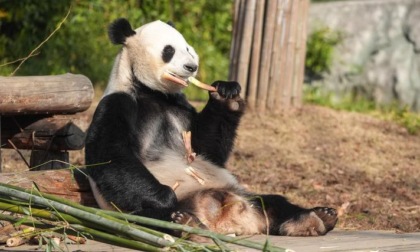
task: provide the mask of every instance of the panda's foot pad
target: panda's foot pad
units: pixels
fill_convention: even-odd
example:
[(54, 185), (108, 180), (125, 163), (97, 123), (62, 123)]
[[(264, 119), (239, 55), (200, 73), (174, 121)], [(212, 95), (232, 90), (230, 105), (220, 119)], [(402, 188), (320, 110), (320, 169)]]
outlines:
[(172, 221), (178, 224), (187, 225), (192, 227), (205, 228), (207, 227), (195, 216), (194, 215), (187, 212), (180, 211), (176, 211), (171, 214), (171, 217)]
[(285, 222), (280, 226), (279, 231), (279, 235), (296, 236), (315, 236), (324, 235), (333, 229), (337, 221), (337, 214), (336, 210), (332, 208), (322, 207), (317, 207), (306, 211), (305, 211)]
[(333, 229), (338, 219), (337, 211), (333, 208), (323, 207), (316, 207), (311, 210), (322, 220), (325, 227), (326, 231), (325, 233)]
[[(189, 213), (180, 211), (176, 211), (171, 214), (171, 217), (172, 221), (178, 224), (187, 225), (193, 227), (201, 228), (203, 229), (207, 229), (207, 227), (203, 224), (201, 222), (197, 217)], [(179, 232), (175, 232), (175, 235), (177, 235), (181, 237), (187, 238), (192, 241), (202, 243), (207, 243), (211, 241), (209, 238), (204, 237), (180, 231)]]

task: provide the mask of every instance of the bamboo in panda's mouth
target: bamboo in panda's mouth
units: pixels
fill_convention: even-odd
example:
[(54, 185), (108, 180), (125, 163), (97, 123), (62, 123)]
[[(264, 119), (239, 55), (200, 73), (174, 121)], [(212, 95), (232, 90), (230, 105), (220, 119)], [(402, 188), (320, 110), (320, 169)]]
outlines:
[(186, 80), (179, 76), (173, 73), (169, 72), (165, 72), (163, 75), (163, 78), (167, 80), (171, 81), (177, 84), (181, 85), (185, 87), (188, 87), (188, 83), (189, 85), (190, 83), (200, 88), (213, 92), (217, 91), (215, 87), (209, 85), (202, 82), (191, 76), (186, 79), (188, 80)]
[(161, 76), (165, 79), (180, 85), (186, 87), (188, 87), (188, 84), (186, 80), (185, 80), (181, 77), (173, 73), (169, 72), (166, 72)]

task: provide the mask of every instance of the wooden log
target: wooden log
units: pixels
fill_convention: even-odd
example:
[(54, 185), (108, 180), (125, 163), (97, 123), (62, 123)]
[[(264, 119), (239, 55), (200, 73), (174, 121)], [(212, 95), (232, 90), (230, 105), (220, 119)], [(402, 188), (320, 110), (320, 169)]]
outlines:
[(276, 19), (274, 31), (274, 38), (272, 50), (272, 54), (270, 68), (269, 91), (267, 94), (267, 108), (271, 111), (275, 111), (279, 109), (275, 105), (275, 101), (277, 97), (278, 90), (282, 88), (280, 82), (280, 78), (283, 73), (279, 71), (281, 63), (281, 51), (283, 42), (282, 37), (284, 36), (283, 32), (284, 22), (284, 11), (286, 7), (286, 0), (277, 0), (278, 2), (277, 4)]
[(297, 57), (298, 62), (296, 72), (296, 78), (294, 86), (294, 90), (293, 94), (292, 105), (299, 108), (302, 104), (303, 85), (304, 79), (305, 64), (306, 52), (307, 31), (308, 13), (310, 4), (309, 0), (301, 0), (301, 6), (300, 10), (299, 17), (301, 17), (300, 22), (299, 32), (300, 36), (298, 40), (299, 46), (299, 53)]
[(282, 102), (282, 109), (288, 109), (291, 105), (291, 99), (293, 87), (293, 80), (296, 73), (295, 70), (295, 60), (296, 56), (295, 56), (297, 33), (297, 23), (299, 19), (298, 13), (298, 9), (299, 5), (298, 0), (291, 2), (290, 30), (287, 43), (288, 43), (287, 48), (287, 57), (285, 73), (285, 85), (283, 89)]
[(259, 69), (259, 83), (257, 99), (257, 110), (262, 113), (264, 113), (266, 109), (267, 93), (269, 90), (270, 65), (271, 61), (272, 51), (276, 15), (277, 7), (277, 0), (267, 0), (265, 26), (263, 38), (263, 43), (261, 59), (261, 63)]
[(248, 73), (251, 53), (254, 25), (255, 12), (256, 0), (246, 0), (245, 16), (244, 29), (241, 42), (240, 54), (238, 71), (237, 80), (243, 87), (241, 93), (241, 97), (245, 97), (248, 86)]
[(35, 183), (41, 191), (47, 193), (68, 199), (87, 206), (96, 206), (96, 202), (91, 192), (89, 183), (85, 175), (74, 169), (74, 173), (68, 169), (63, 169), (61, 170), (39, 171), (31, 171), (15, 173), (3, 173), (0, 177), (0, 182), (28, 189), (34, 188), (33, 185)]
[(2, 127), (2, 117), (0, 114), (0, 173), (2, 173), (2, 154), (1, 150), (2, 146), (2, 142), (1, 138), (2, 132), (1, 127), (2, 129), (1, 125)]
[(49, 117), (37, 115), (35, 116), (3, 116), (3, 122), (1, 128), (1, 142), (5, 144), (2, 148), (15, 148), (9, 143), (9, 139), (17, 149), (31, 149), (52, 151), (71, 150), (81, 150), (84, 146), (85, 133), (76, 125), (72, 121), (71, 117), (67, 116), (59, 116)]
[(237, 80), (238, 74), (238, 69), (240, 53), (241, 43), (242, 34), (244, 30), (244, 21), (245, 15), (244, 13), (246, 2), (245, 0), (235, 0), (234, 6), (235, 10), (233, 28), (233, 32), (231, 46), (230, 59), (229, 76), (229, 80)]
[(254, 28), (253, 42), (251, 55), (250, 74), (248, 82), (247, 99), (247, 104), (250, 109), (255, 109), (258, 86), (259, 70), (261, 51), (261, 44), (263, 32), (264, 18), (265, 6), (266, 0), (259, 0), (256, 4), (256, 12)]
[(35, 114), (65, 114), (74, 113), (86, 110), (91, 104), (94, 94), (92, 84), (88, 78), (82, 75), (77, 75), (69, 74), (50, 76), (28, 76), (6, 77), (0, 77), (0, 115)]
[(65, 151), (50, 151), (35, 150), (31, 151), (30, 161), (30, 165), (31, 171), (50, 170), (54, 170), (66, 168), (69, 168), (70, 166), (69, 156), (69, 152)]
[(284, 8), (283, 19), (282, 41), (280, 47), (281, 47), (279, 56), (280, 58), (279, 66), (278, 70), (280, 74), (279, 79), (279, 87), (276, 91), (276, 95), (275, 104), (276, 110), (282, 111), (283, 107), (284, 99), (287, 99), (284, 94), (286, 89), (288, 88), (289, 83), (287, 83), (289, 73), (287, 71), (289, 70), (287, 65), (288, 59), (288, 52), (288, 48), (289, 44), (288, 42), (291, 31), (290, 32), (291, 26), (291, 10), (293, 1), (286, 1)]

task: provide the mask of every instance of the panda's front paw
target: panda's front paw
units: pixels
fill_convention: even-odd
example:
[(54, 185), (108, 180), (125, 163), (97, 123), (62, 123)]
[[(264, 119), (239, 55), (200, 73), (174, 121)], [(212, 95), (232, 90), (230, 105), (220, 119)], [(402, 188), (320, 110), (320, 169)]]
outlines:
[(222, 98), (229, 99), (235, 98), (239, 96), (241, 91), (241, 87), (239, 83), (234, 81), (216, 81), (211, 85), (216, 88), (217, 92)]
[(240, 84), (238, 82), (230, 81), (217, 81), (212, 84), (216, 89), (216, 92), (211, 92), (210, 94), (212, 99), (216, 100), (227, 105), (228, 109), (232, 111), (238, 111), (240, 112), (244, 110), (245, 106), (245, 104), (243, 100), (240, 96), (241, 88)]

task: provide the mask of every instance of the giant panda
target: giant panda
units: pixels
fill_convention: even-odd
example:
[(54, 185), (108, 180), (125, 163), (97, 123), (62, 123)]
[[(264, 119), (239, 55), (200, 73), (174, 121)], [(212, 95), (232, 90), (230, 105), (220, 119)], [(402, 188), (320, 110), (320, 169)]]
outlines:
[[(87, 133), (85, 150), (86, 164), (91, 186), (99, 206), (105, 209), (118, 209), (135, 214), (205, 228), (225, 234), (245, 235), (266, 233), (274, 235), (307, 236), (323, 235), (333, 229), (337, 221), (337, 212), (332, 208), (325, 207), (305, 208), (291, 203), (281, 196), (272, 194), (257, 194), (246, 191), (224, 166), (232, 150), (237, 129), (246, 104), (240, 96), (241, 85), (232, 81), (215, 81), (212, 85), (217, 90), (209, 92), (209, 99), (201, 112), (197, 112), (181, 92), (188, 85), (187, 78), (196, 75), (199, 64), (199, 56), (178, 31), (167, 23), (156, 21), (146, 24), (134, 30), (126, 19), (120, 18), (109, 25), (109, 36), (112, 43), (122, 45), (122, 49), (116, 58), (105, 94), (98, 105)], [(190, 141), (186, 140), (184, 132), (190, 132)]]

